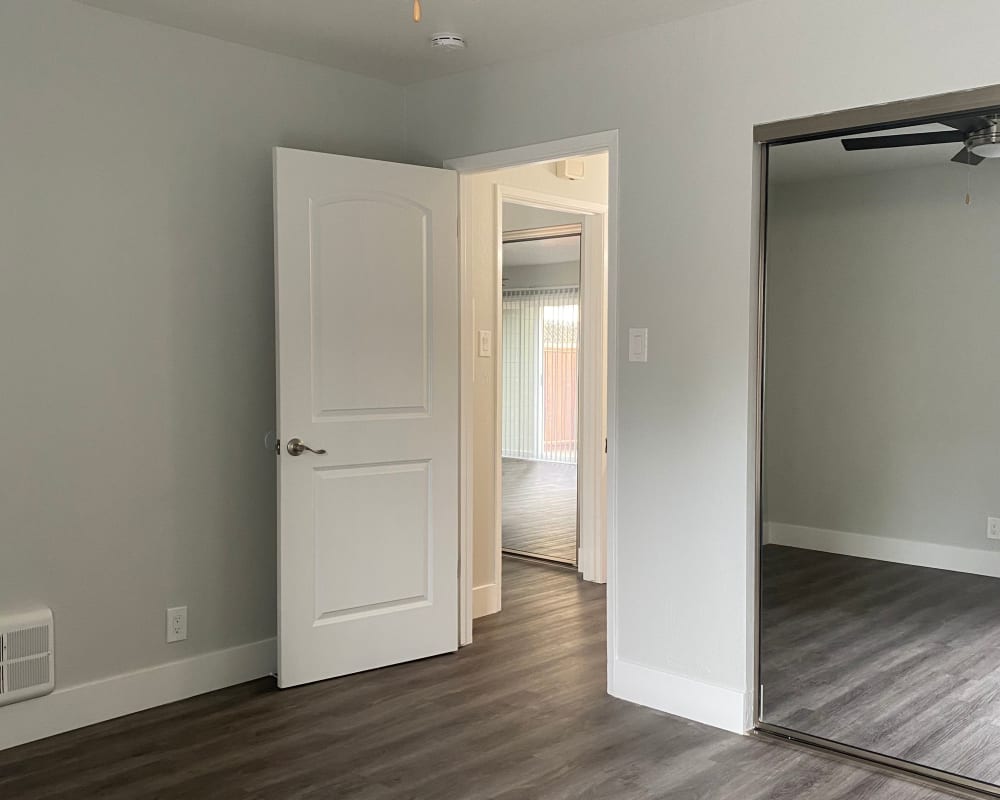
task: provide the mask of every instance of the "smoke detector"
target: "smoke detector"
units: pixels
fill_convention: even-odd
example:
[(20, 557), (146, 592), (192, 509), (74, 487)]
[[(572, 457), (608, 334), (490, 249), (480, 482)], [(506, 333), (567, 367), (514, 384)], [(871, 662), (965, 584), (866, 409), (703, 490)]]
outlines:
[(453, 51), (465, 49), (466, 43), (464, 39), (460, 34), (444, 32), (435, 34), (430, 37), (430, 43), (432, 48), (447, 51)]

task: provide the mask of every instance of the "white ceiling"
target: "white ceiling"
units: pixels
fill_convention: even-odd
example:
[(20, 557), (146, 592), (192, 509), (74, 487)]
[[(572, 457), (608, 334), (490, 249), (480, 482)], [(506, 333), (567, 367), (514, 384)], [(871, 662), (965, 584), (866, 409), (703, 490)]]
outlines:
[(503, 245), (503, 267), (529, 266), (565, 263), (580, 260), (580, 236), (572, 236), (515, 242), (508, 242)]
[[(940, 144), (866, 151), (845, 152), (841, 144), (841, 137), (828, 139), (775, 146), (771, 148), (768, 163), (769, 179), (775, 183), (787, 183), (851, 175), (861, 175), (882, 172), (944, 165), (953, 170), (969, 169), (966, 165), (949, 162), (961, 149), (961, 144)], [(859, 137), (931, 131), (951, 131), (955, 129), (936, 123), (854, 135)], [(986, 160), (973, 169), (980, 171), (998, 169), (998, 160)]]
[[(412, 0), (77, 0), (86, 4), (178, 28), (402, 84), (412, 83), (501, 61), (521, 58), (560, 48), (578, 41), (596, 39), (734, 5), (749, 0), (423, 0), (423, 21), (416, 25), (411, 18)], [(457, 52), (432, 51), (427, 40), (436, 32), (458, 32), (467, 39), (468, 49)]]

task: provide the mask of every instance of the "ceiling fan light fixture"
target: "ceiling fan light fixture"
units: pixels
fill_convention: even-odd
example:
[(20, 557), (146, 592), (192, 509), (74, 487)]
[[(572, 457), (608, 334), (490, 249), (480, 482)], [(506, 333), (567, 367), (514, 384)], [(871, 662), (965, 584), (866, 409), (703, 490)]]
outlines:
[(995, 130), (975, 134), (970, 137), (967, 142), (967, 146), (970, 152), (982, 158), (1000, 158), (1000, 131)]
[(966, 147), (970, 153), (981, 158), (987, 159), (1000, 157), (1000, 120), (995, 116), (989, 120), (991, 124), (987, 127), (971, 132), (966, 141)]

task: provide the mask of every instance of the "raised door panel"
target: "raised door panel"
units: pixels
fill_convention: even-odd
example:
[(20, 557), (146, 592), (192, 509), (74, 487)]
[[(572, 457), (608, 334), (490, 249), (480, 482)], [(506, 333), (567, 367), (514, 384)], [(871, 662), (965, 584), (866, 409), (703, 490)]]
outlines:
[(428, 413), (429, 381), (428, 346), (430, 312), (428, 298), (428, 210), (405, 200), (386, 196), (332, 198), (311, 204), (312, 379), (314, 419), (424, 415)]
[(315, 526), (315, 620), (320, 623), (394, 611), (426, 604), (430, 601), (430, 487), (430, 462), (420, 462), (347, 467), (321, 468), (314, 470)]

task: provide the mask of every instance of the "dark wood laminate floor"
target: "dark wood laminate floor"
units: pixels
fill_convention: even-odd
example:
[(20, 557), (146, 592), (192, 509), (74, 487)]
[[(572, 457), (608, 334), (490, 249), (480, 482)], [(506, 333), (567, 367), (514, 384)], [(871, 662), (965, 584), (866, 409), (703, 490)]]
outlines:
[(561, 569), (505, 560), (503, 612), (476, 622), (475, 643), (455, 654), (280, 692), (269, 679), (250, 683), (0, 753), (0, 797), (21, 800), (100, 798), (107, 800), (197, 798), (367, 800), (549, 799), (636, 800), (934, 800), (948, 795), (780, 743), (733, 735), (611, 698), (605, 692), (605, 591)]
[(575, 464), (536, 461), (504, 458), (502, 462), (502, 545), (505, 549), (531, 554), (575, 564), (577, 545), (577, 470)]
[(762, 575), (762, 679), (765, 689), (765, 721), (993, 783), (1000, 783), (1000, 579), (770, 545), (764, 548)]

